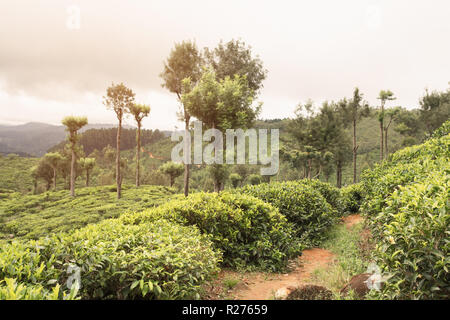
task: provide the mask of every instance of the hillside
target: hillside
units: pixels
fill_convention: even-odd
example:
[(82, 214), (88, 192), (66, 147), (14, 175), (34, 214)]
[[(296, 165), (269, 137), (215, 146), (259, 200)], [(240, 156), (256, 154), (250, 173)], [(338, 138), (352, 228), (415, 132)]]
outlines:
[(30, 174), (30, 169), (39, 162), (39, 158), (27, 158), (14, 155), (2, 156), (0, 154), (0, 190), (6, 190), (18, 192), (25, 193), (31, 192), (33, 188), (33, 180)]
[[(17, 153), (28, 154), (39, 157), (45, 154), (49, 148), (50, 148), (64, 140), (66, 136), (66, 132), (63, 125), (54, 125), (36, 122), (31, 122), (20, 125), (0, 125), (0, 154)], [(116, 125), (110, 124), (89, 124), (80, 130), (80, 133), (90, 129), (111, 128), (116, 127)], [(131, 128), (133, 127), (125, 126), (125, 128)]]
[(0, 238), (6, 239), (37, 238), (50, 235), (60, 231), (69, 231), (110, 218), (115, 218), (125, 212), (140, 211), (161, 204), (174, 196), (174, 190), (160, 186), (143, 186), (138, 189), (129, 185), (123, 185), (123, 196), (120, 200), (116, 199), (116, 186), (90, 187), (78, 189), (76, 198), (72, 198), (67, 190), (52, 192), (47, 192), (37, 195), (22, 195), (18, 193), (0, 194), (3, 198), (0, 202)]

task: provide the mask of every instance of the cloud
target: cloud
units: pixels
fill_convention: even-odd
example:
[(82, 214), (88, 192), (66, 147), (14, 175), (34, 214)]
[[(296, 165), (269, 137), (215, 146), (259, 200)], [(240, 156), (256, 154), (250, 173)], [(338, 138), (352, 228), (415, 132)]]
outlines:
[[(46, 0), (42, 2), (18, 0), (0, 3), (0, 43), (1, 121), (32, 121), (55, 122), (65, 112), (73, 113), (84, 112), (95, 119), (113, 121), (114, 116), (102, 110), (101, 97), (112, 82), (123, 82), (152, 105), (153, 118), (148, 120), (148, 125), (172, 127), (177, 123), (176, 113), (177, 103), (173, 95), (161, 87), (161, 80), (158, 76), (174, 43), (187, 39), (195, 40), (200, 48), (214, 46), (222, 39), (240, 38), (253, 47), (254, 54), (259, 54), (269, 72), (260, 99), (264, 102), (263, 113), (264, 117), (280, 117), (292, 115), (296, 104), (309, 98), (316, 100), (336, 100), (351, 94), (354, 87), (358, 85), (371, 103), (376, 104), (377, 93), (382, 89), (390, 89), (398, 96), (396, 103), (409, 107), (417, 106), (418, 99), (426, 87), (443, 90), (448, 87), (450, 44), (445, 40), (450, 32), (450, 23), (447, 16), (450, 8), (449, 1), (437, 0), (431, 4), (421, 1), (395, 1), (353, 0), (342, 3), (322, 0), (313, 2), (289, 1), (188, 1)], [(79, 7), (79, 28), (71, 28), (74, 11), (69, 8)], [(4, 112), (12, 105), (18, 109), (17, 113)]]

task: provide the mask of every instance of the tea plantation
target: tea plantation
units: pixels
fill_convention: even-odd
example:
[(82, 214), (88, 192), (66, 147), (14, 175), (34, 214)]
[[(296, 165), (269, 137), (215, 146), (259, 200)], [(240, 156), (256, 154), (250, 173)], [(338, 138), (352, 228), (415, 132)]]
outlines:
[(76, 198), (70, 197), (68, 190), (51, 191), (36, 195), (23, 195), (19, 193), (0, 193), (3, 197), (0, 201), (0, 239), (37, 238), (61, 231), (70, 231), (92, 223), (96, 223), (104, 219), (117, 217), (121, 214), (128, 211), (137, 211), (152, 207), (162, 203), (175, 195), (175, 191), (171, 188), (160, 186), (143, 186), (139, 189), (129, 185), (123, 185), (123, 198), (117, 201), (116, 186), (88, 187), (78, 189)]
[(256, 270), (268, 272), (285, 272), (290, 259), (300, 255), (303, 249), (321, 244), (327, 231), (344, 215), (360, 211), (365, 217), (376, 245), (371, 259), (381, 268), (385, 281), (381, 291), (370, 291), (369, 297), (376, 299), (448, 299), (450, 291), (450, 219), (449, 210), (450, 146), (450, 122), (448, 122), (423, 144), (398, 151), (373, 169), (364, 172), (361, 183), (339, 189), (315, 180), (266, 183), (218, 193), (194, 193), (185, 198), (169, 188), (144, 186), (139, 188), (124, 186), (122, 200), (115, 200), (115, 187), (95, 187), (78, 189), (76, 198), (70, 198), (67, 191), (48, 192), (40, 195), (6, 194), (0, 204), (1, 233), (4, 239), (0, 247), (0, 299), (172, 299), (201, 298), (203, 284), (224, 267), (240, 270)]

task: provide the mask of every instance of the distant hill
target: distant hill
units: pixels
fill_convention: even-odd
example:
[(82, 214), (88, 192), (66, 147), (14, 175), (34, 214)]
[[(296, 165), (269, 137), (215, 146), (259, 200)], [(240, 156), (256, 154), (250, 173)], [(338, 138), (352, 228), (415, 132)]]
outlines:
[[(40, 157), (46, 153), (48, 149), (64, 140), (66, 136), (64, 126), (60, 125), (54, 125), (37, 122), (32, 122), (21, 125), (0, 125), (0, 154), (16, 153), (22, 155), (31, 155)], [(83, 132), (90, 129), (113, 128), (117, 126), (113, 124), (89, 124), (80, 131)], [(131, 126), (124, 126), (124, 128), (134, 128)]]

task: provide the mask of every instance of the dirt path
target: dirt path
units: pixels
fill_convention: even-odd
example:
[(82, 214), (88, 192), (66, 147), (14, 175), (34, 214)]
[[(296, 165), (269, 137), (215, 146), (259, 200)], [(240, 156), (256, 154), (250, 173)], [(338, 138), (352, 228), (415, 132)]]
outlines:
[[(254, 273), (246, 273), (244, 274), (226, 270), (222, 271), (219, 277), (219, 281), (223, 283), (227, 279), (239, 279), (239, 284), (228, 291), (228, 298), (239, 300), (263, 300), (273, 298), (276, 291), (281, 288), (294, 287), (309, 283), (311, 275), (315, 269), (325, 267), (333, 261), (334, 255), (330, 251), (319, 248), (304, 250), (302, 256), (299, 257), (298, 260), (293, 262), (294, 267), (292, 271), (286, 274)], [(363, 219), (358, 215), (352, 215), (347, 217), (343, 218), (343, 223), (349, 228)]]

